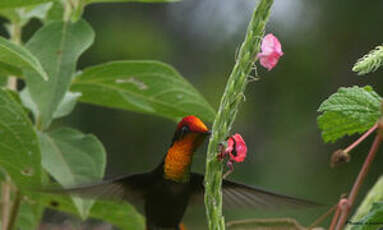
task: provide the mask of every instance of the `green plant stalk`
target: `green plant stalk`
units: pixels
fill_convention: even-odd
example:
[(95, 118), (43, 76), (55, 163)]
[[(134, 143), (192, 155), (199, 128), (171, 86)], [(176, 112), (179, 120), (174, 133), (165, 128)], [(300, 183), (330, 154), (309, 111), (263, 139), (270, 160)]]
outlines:
[[(383, 176), (381, 176), (372, 188), (364, 199), (354, 215), (351, 220), (354, 222), (359, 222), (363, 217), (367, 215), (371, 208), (373, 203), (383, 201)], [(347, 225), (345, 229), (346, 230), (351, 230), (352, 226), (353, 225)]]
[(217, 155), (220, 144), (229, 136), (231, 128), (236, 116), (240, 102), (243, 100), (246, 87), (249, 80), (248, 77), (253, 68), (256, 57), (259, 51), (262, 38), (263, 38), (265, 26), (268, 20), (273, 0), (261, 0), (254, 12), (248, 27), (247, 33), (243, 42), (240, 48), (236, 62), (228, 80), (220, 104), (212, 129), (212, 135), (209, 142), (206, 162), (205, 183), (205, 203), (208, 220), (209, 230), (221, 230), (225, 229), (225, 223), (222, 214), (222, 194), (221, 189), (223, 164), (217, 160)]

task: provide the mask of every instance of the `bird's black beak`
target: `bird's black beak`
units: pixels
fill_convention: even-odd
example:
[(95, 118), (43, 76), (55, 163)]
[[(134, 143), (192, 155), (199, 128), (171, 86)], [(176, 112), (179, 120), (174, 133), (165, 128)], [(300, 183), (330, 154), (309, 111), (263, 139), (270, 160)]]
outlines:
[(211, 135), (211, 130), (208, 130), (208, 131), (204, 133), (204, 135), (209, 136)]

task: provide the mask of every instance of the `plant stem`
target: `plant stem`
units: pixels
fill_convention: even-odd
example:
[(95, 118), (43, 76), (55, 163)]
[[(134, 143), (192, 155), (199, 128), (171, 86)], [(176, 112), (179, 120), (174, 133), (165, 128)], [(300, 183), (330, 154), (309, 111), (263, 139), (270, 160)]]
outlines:
[(340, 215), (341, 210), (340, 209), (338, 204), (337, 202), (336, 209), (336, 210), (330, 225), (329, 230), (334, 230), (335, 228)]
[(336, 211), (337, 205), (337, 204), (332, 207), (325, 213), (315, 220), (308, 228), (309, 230), (314, 228), (316, 226), (322, 222), (330, 215), (335, 211)]
[(349, 153), (352, 149), (358, 145), (372, 133), (378, 126), (377, 122), (373, 127), (372, 127), (360, 137), (348, 147), (344, 150), (344, 152)]
[(4, 228), (4, 229), (11, 230), (13, 229), (15, 224), (19, 209), (22, 197), (19, 191), (17, 190), (15, 194), (15, 198), (14, 203), (12, 207), (11, 215), (9, 221), (8, 228)]
[(380, 126), (379, 124), (379, 129), (376, 135), (373, 143), (368, 154), (364, 163), (354, 184), (352, 189), (348, 197), (348, 200), (349, 204), (341, 214), (339, 221), (337, 225), (336, 230), (341, 230), (343, 227), (346, 221), (352, 206), (359, 191), (360, 187), (362, 184), (369, 170), (377, 151), (379, 148), (380, 144), (382, 141), (382, 131)]
[[(367, 215), (371, 208), (373, 204), (373, 203), (382, 201), (383, 199), (383, 176), (380, 176), (380, 177), (375, 184), (370, 190), (353, 216), (352, 219), (353, 222), (359, 222), (363, 217)], [(347, 225), (346, 230), (350, 230), (351, 229), (351, 225)]]
[(8, 225), (9, 218), (10, 202), (10, 193), (11, 187), (10, 185), (8, 175), (6, 179), (6, 180), (2, 182), (2, 187), (1, 206), (2, 215), (1, 218), (1, 224), (2, 228), (0, 229), (7, 229)]
[(249, 25), (245, 39), (242, 44), (236, 62), (226, 85), (225, 90), (221, 99), (220, 106), (212, 128), (212, 135), (209, 143), (206, 162), (205, 185), (205, 203), (209, 226), (210, 230), (217, 229), (221, 230), (225, 229), (224, 219), (222, 215), (222, 196), (221, 189), (223, 164), (217, 160), (217, 154), (219, 150), (219, 144), (222, 143), (229, 134), (237, 113), (239, 105), (243, 98), (245, 89), (248, 82), (248, 78), (260, 48), (261, 39), (264, 33), (264, 29), (269, 16), (270, 10), (273, 0), (262, 0), (258, 5), (253, 15)]

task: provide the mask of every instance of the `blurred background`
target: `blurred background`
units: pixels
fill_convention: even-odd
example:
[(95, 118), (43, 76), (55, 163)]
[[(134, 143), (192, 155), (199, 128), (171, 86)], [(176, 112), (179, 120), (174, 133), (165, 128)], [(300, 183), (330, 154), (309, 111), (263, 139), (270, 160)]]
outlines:
[[(332, 152), (353, 142), (358, 136), (347, 137), (333, 144), (325, 144), (322, 140), (316, 121), (318, 108), (321, 102), (341, 87), (372, 85), (379, 94), (383, 95), (381, 70), (369, 75), (361, 77), (353, 73), (351, 69), (356, 60), (383, 41), (383, 1), (373, 0), (369, 1), (347, 0), (331, 1), (275, 0), (272, 10), (271, 19), (266, 32), (275, 34), (281, 42), (284, 54), (276, 68), (269, 72), (261, 67), (257, 68), (260, 80), (249, 84), (246, 94), (246, 102), (242, 104), (232, 132), (240, 132), (248, 144), (248, 158), (244, 163), (236, 164), (230, 179), (274, 191), (319, 202), (329, 206), (319, 209), (285, 210), (232, 210), (225, 212), (227, 221), (249, 218), (294, 217), (305, 225), (309, 225), (337, 201), (341, 194), (349, 191), (366, 155), (373, 138), (370, 138), (351, 153), (351, 162), (334, 169), (329, 168), (329, 160)], [(242, 41), (252, 12), (257, 2), (253, 0), (185, 0), (178, 3), (166, 4), (128, 4), (116, 3), (91, 5), (85, 9), (84, 17), (93, 27), (96, 33), (95, 44), (80, 58), (79, 69), (113, 60), (155, 59), (165, 62), (173, 66), (203, 94), (213, 107), (217, 108), (227, 79), (233, 66), (236, 51)], [(164, 118), (124, 111), (79, 104), (72, 115), (59, 121), (87, 133), (93, 133), (103, 142), (108, 154), (107, 176), (111, 177), (126, 173), (130, 173), (152, 169), (160, 162), (170, 143), (176, 124)], [(204, 207), (190, 207), (184, 221), (190, 229), (207, 229)], [(382, 173), (383, 155), (380, 150), (361, 191), (358, 202)], [(206, 144), (194, 157), (193, 171), (204, 172)], [(36, 19), (25, 28), (25, 39), (40, 26)]]

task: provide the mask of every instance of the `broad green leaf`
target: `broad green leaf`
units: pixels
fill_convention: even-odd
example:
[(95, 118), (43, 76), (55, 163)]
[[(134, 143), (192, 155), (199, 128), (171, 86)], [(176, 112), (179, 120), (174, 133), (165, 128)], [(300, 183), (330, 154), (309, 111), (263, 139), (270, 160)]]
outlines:
[(6, 78), (10, 76), (17, 76), (22, 78), (23, 76), (22, 70), (14, 66), (6, 64), (7, 63), (0, 62), (0, 78)]
[(177, 2), (181, 0), (83, 0), (86, 4), (95, 3), (101, 3), (110, 2), (108, 3), (115, 2), (131, 2), (148, 3), (158, 3), (173, 2)]
[(324, 113), (318, 117), (318, 124), (322, 132), (322, 136), (325, 142), (334, 141), (345, 135), (351, 135), (355, 133), (361, 133), (372, 127), (381, 115), (380, 109), (382, 101), (381, 97), (369, 86), (361, 88), (357, 86), (350, 88), (341, 88), (334, 94), (322, 103), (318, 111)]
[(18, 103), (12, 95), (3, 89), (0, 89), (0, 168), (5, 169), (10, 176), (12, 180), (20, 190), (41, 185), (41, 159), (38, 139), (31, 123), (24, 111), (22, 106)]
[[(378, 202), (373, 204), (371, 209), (367, 215), (366, 215), (353, 226), (352, 230), (374, 230), (381, 229), (383, 226), (383, 202)], [(352, 221), (347, 224), (353, 224), (353, 222)]]
[(54, 1), (51, 7), (45, 16), (45, 22), (48, 23), (52, 21), (62, 20), (64, 17), (64, 10), (65, 12), (64, 6), (60, 0), (55, 0), (57, 1)]
[(30, 94), (27, 88), (24, 88), (19, 94), (21, 100), (23, 105), (32, 112), (33, 115), (35, 119), (37, 118), (38, 114), (38, 109), (36, 105), (32, 99)]
[(8, 80), (5, 76), (4, 78), (3, 76), (0, 71), (0, 88), (6, 86), (7, 84)]
[[(94, 135), (85, 135), (76, 130), (67, 128), (62, 128), (46, 134), (39, 133), (41, 149), (42, 151), (42, 164), (49, 174), (63, 186), (72, 186), (97, 181), (103, 178), (106, 165), (106, 155), (105, 150), (100, 141)], [(93, 204), (93, 201), (89, 200), (84, 200), (77, 197), (73, 197), (73, 200), (81, 216), (84, 218), (88, 215), (89, 210)]]
[(66, 22), (53, 22), (49, 23), (36, 32), (32, 38), (28, 42), (26, 46), (39, 59), (49, 76), (48, 82), (32, 76), (35, 74), (30, 72), (26, 73), (27, 79), (27, 86), (30, 93), (38, 108), (40, 120), (43, 128), (47, 128), (52, 120), (54, 114), (68, 89), (75, 70), (76, 64), (79, 57), (92, 43), (94, 39), (94, 32), (85, 20), (80, 20), (76, 23)]
[(0, 68), (3, 67), (4, 69), (4, 64), (15, 67), (21, 69), (33, 71), (34, 75), (33, 77), (37, 76), (36, 77), (43, 81), (48, 78), (46, 73), (40, 63), (28, 50), (23, 47), (16, 44), (0, 36)]
[[(53, 117), (54, 119), (60, 118), (66, 116), (72, 112), (77, 102), (77, 100), (81, 95), (81, 93), (75, 93), (68, 91), (65, 95), (63, 99), (60, 103), (56, 111), (54, 112)], [(33, 101), (29, 92), (27, 88), (24, 88), (20, 93), (20, 98), (24, 106), (30, 110), (33, 114), (36, 119), (38, 115), (38, 110), (37, 106), (34, 101)]]
[[(145, 230), (145, 221), (143, 216), (136, 211), (134, 207), (129, 204), (125, 202), (120, 203), (105, 201), (97, 200), (91, 209), (89, 215), (89, 217), (100, 219), (108, 222), (112, 224), (122, 230)], [(77, 209), (73, 204), (68, 197), (62, 196), (61, 195), (43, 194), (42, 201), (46, 207), (59, 210), (66, 212), (72, 213), (78, 215)]]
[(54, 118), (60, 118), (66, 116), (72, 112), (77, 102), (77, 100), (81, 95), (82, 94), (77, 92), (75, 93), (68, 91), (65, 95), (63, 99), (60, 103), (56, 111), (54, 112), (53, 117)]
[(157, 115), (174, 119), (178, 119), (186, 115), (194, 115), (199, 116), (202, 120), (212, 121), (215, 115), (214, 110), (195, 88), (174, 69), (164, 63), (153, 61), (116, 61), (85, 69), (82, 73), (75, 78), (72, 85), (72, 91), (83, 93), (79, 100), (83, 102), (110, 107)]
[(45, 3), (53, 0), (1, 0), (0, 3), (0, 8), (11, 8), (22, 7), (27, 6), (34, 5), (42, 3)]

